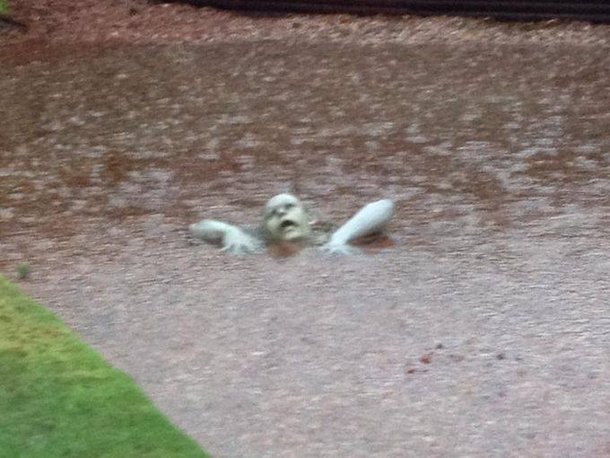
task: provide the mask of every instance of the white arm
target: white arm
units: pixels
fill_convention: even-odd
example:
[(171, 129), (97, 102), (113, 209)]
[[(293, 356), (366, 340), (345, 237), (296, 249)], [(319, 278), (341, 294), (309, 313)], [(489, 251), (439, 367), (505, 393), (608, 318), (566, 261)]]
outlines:
[(189, 226), (189, 231), (193, 236), (201, 239), (207, 242), (214, 243), (222, 242), (223, 250), (235, 254), (249, 253), (257, 251), (262, 247), (261, 241), (254, 237), (248, 234), (238, 227), (221, 221), (213, 220), (203, 220)]
[(349, 220), (333, 233), (329, 241), (325, 246), (325, 250), (332, 253), (334, 252), (347, 253), (354, 251), (347, 246), (348, 242), (363, 236), (369, 235), (382, 230), (391, 218), (393, 210), (393, 202), (388, 199), (383, 199), (366, 205), (360, 210)]

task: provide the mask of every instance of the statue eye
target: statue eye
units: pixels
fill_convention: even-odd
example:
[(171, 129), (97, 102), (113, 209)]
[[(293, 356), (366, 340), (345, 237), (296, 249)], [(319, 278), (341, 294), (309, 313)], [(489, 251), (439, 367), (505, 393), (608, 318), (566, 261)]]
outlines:
[(290, 209), (294, 207), (294, 204), (292, 203), (287, 203), (285, 206), (286, 209)]

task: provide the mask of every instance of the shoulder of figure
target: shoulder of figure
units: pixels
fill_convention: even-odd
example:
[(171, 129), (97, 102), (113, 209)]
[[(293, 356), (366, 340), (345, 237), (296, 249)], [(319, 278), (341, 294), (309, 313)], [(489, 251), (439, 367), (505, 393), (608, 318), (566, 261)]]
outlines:
[(332, 234), (337, 228), (336, 224), (332, 223), (331, 221), (325, 220), (316, 220), (310, 223), (311, 231), (311, 241), (312, 245), (317, 246), (322, 246), (328, 242)]

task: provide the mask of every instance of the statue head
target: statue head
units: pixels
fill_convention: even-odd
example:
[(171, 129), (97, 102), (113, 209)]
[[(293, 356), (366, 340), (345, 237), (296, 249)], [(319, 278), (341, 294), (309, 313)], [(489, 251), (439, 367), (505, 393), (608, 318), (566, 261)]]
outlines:
[(283, 241), (297, 241), (305, 239), (310, 236), (311, 230), (307, 217), (306, 211), (303, 205), (298, 198), (290, 194), (285, 193), (274, 196), (266, 203), (264, 211), (264, 219), (263, 223), (265, 233), (270, 240)]

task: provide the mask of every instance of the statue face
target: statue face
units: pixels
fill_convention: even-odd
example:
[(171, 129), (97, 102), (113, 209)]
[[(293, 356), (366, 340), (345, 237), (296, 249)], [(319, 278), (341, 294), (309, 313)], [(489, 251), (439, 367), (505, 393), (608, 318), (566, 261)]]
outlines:
[(264, 219), (264, 227), (270, 239), (282, 241), (295, 241), (307, 238), (310, 234), (310, 227), (307, 218), (306, 212), (301, 202), (294, 196), (290, 194), (280, 194), (270, 199), (265, 206)]

